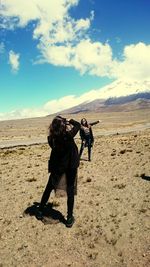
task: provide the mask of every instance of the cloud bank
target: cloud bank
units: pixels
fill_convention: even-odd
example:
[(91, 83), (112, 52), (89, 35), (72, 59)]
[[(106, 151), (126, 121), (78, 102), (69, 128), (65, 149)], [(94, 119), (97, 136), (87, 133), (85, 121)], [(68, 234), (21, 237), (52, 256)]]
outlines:
[(55, 66), (72, 67), (79, 71), (82, 74), (87, 73), (90, 75), (95, 75), (101, 77), (106, 77), (120, 79), (128, 78), (129, 79), (146, 80), (150, 75), (150, 46), (143, 43), (131, 44), (124, 47), (122, 56), (122, 60), (119, 60), (114, 57), (112, 49), (109, 43), (103, 43), (99, 41), (95, 42), (89, 35), (89, 31), (91, 28), (91, 24), (94, 17), (94, 13), (92, 10), (89, 18), (81, 18), (76, 20), (70, 16), (70, 9), (78, 5), (80, 0), (32, 0), (28, 1), (20, 0), (3, 0), (0, 11), (1, 19), (2, 17), (0, 27), (7, 29), (14, 29), (18, 27), (26, 27), (30, 22), (34, 22), (33, 37), (34, 39), (38, 40), (38, 47), (40, 54), (40, 59), (36, 60), (36, 64), (46, 62)]
[(90, 100), (94, 100), (97, 96), (97, 90), (92, 90), (86, 93), (85, 93), (78, 97), (74, 95), (65, 96), (61, 98), (57, 99), (54, 99), (47, 102), (41, 107), (37, 108), (30, 108), (15, 110), (10, 111), (12, 112), (4, 113), (0, 113), (0, 120), (8, 120), (25, 118), (38, 117), (44, 116), (58, 112), (72, 107), (82, 103)]
[(130, 95), (138, 93), (146, 92), (150, 92), (150, 78), (149, 80), (141, 81), (137, 82), (136, 80), (131, 82), (131, 80), (126, 81), (126, 80), (122, 81), (118, 80), (111, 83), (111, 84), (107, 85), (102, 88), (98, 89), (94, 89), (87, 92), (79, 96), (73, 95), (65, 96), (61, 98), (57, 99), (54, 99), (47, 102), (41, 107), (37, 108), (29, 108), (17, 110), (14, 110), (8, 113), (0, 113), (0, 120), (5, 120), (18, 119), (25, 118), (38, 117), (45, 116), (71, 108), (71, 107), (79, 105), (83, 103), (87, 103), (93, 101), (97, 99), (107, 99), (110, 97), (117, 97)]

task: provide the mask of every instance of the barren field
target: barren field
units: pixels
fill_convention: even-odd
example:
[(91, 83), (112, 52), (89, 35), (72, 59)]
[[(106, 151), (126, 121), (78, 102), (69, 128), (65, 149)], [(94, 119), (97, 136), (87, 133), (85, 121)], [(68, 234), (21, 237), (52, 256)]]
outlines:
[[(142, 129), (150, 128), (150, 109), (143, 109), (145, 110), (140, 110), (129, 112), (123, 112), (101, 113), (84, 113), (64, 115), (68, 118), (73, 118), (79, 121), (85, 116), (89, 122), (91, 122), (99, 119), (103, 122), (94, 127), (94, 132), (95, 136), (102, 135), (107, 135), (112, 133), (123, 132), (134, 131)], [(16, 120), (0, 121), (0, 149), (3, 145), (8, 147), (12, 144), (13, 145), (35, 143), (42, 143), (47, 142), (48, 127), (54, 116), (46, 116), (48, 117), (28, 119)]]
[[(66, 228), (65, 224), (66, 208), (66, 198), (56, 198), (53, 194), (49, 200), (43, 221), (38, 221), (35, 216), (38, 204), (48, 179), (47, 166), (50, 150), (47, 144), (27, 145), (0, 149), (0, 179), (1, 183), (0, 190), (0, 267), (14, 266), (19, 267), (65, 267), (69, 266), (76, 267), (150, 267), (150, 261), (150, 147), (150, 130), (146, 126), (150, 121), (150, 112), (145, 110), (127, 113), (97, 114), (79, 114), (73, 117), (79, 120), (85, 116), (90, 121), (101, 119), (103, 123), (92, 127), (95, 137), (91, 163), (87, 161), (87, 149), (83, 154), (78, 173), (78, 193), (75, 200), (75, 223), (71, 229)], [(46, 138), (48, 125), (51, 118), (41, 118), (28, 120), (0, 122), (0, 138), (1, 144), (6, 141), (31, 140), (38, 138)], [(142, 125), (146, 128), (127, 133), (128, 129), (134, 129)], [(117, 134), (106, 135), (113, 130)], [(76, 138), (77, 145), (80, 146), (80, 140)], [(53, 209), (50, 211), (50, 203), (53, 203)], [(126, 133), (119, 133), (120, 128)]]

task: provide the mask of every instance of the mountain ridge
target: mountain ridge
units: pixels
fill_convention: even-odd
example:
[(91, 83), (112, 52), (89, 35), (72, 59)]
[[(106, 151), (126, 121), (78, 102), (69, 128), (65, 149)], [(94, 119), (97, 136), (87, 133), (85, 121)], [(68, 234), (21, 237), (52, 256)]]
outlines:
[(120, 81), (116, 81), (102, 88), (97, 90), (97, 94), (96, 95), (95, 93), (93, 98), (87, 100), (80, 104), (70, 108), (62, 111), (63, 114), (69, 113), (74, 114), (72, 113), (87, 112), (94, 111), (98, 112), (111, 111), (126, 111), (135, 109), (139, 109), (150, 108), (150, 83), (149, 81), (139, 82), (135, 81), (129, 82)]

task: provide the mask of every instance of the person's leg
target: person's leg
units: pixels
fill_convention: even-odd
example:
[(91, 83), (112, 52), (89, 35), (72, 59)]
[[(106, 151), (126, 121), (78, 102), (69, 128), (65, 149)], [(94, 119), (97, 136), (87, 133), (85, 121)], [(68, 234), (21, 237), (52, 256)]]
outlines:
[(80, 158), (84, 149), (84, 142), (82, 141), (79, 154), (79, 156)]
[(43, 194), (41, 200), (40, 204), (39, 209), (42, 210), (44, 206), (47, 202), (49, 198), (51, 192), (54, 188), (52, 182), (52, 176), (50, 173), (49, 179)]
[(42, 220), (43, 218), (43, 211), (44, 207), (48, 200), (51, 192), (54, 188), (52, 182), (52, 177), (50, 174), (49, 179), (43, 194), (41, 200), (39, 207), (38, 211), (37, 209), (36, 217), (38, 220)]
[(91, 161), (91, 140), (89, 138), (88, 143), (88, 160)]
[(73, 225), (74, 221), (73, 213), (74, 203), (74, 199), (75, 181), (77, 173), (77, 169), (69, 169), (69, 171), (68, 169), (66, 173), (67, 183), (67, 226), (70, 227)]

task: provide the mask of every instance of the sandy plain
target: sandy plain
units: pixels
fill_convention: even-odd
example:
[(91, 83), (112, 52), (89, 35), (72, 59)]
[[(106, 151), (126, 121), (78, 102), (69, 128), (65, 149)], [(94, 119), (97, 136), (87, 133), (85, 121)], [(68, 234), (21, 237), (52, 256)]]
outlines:
[[(13, 147), (5, 147), (0, 149), (0, 224), (0, 267), (8, 266), (39, 267), (64, 267), (69, 266), (84, 267), (150, 267), (150, 149), (150, 130), (148, 126), (150, 122), (150, 109), (130, 112), (112, 113), (78, 114), (69, 116), (79, 120), (85, 116), (90, 121), (100, 119), (104, 122), (93, 127), (95, 142), (92, 153), (92, 162), (86, 161), (88, 153), (85, 149), (80, 165), (78, 175), (78, 193), (76, 198), (74, 211), (76, 221), (71, 229), (66, 228), (64, 222), (66, 214), (66, 198), (56, 198), (53, 193), (49, 201), (43, 222), (37, 220), (35, 216), (37, 203), (39, 202), (48, 178), (47, 166), (50, 150), (46, 143), (38, 144), (39, 140), (46, 142), (47, 130), (51, 117), (2, 122), (0, 122), (0, 143), (6, 145), (6, 140), (11, 144), (14, 140)], [(76, 141), (80, 148), (80, 140), (77, 135)], [(30, 141), (30, 145), (23, 145), (25, 141)], [(53, 208), (50, 212), (50, 203), (53, 203)], [(17, 145), (21, 140), (22, 146)], [(32, 144), (34, 139), (37, 144)]]

